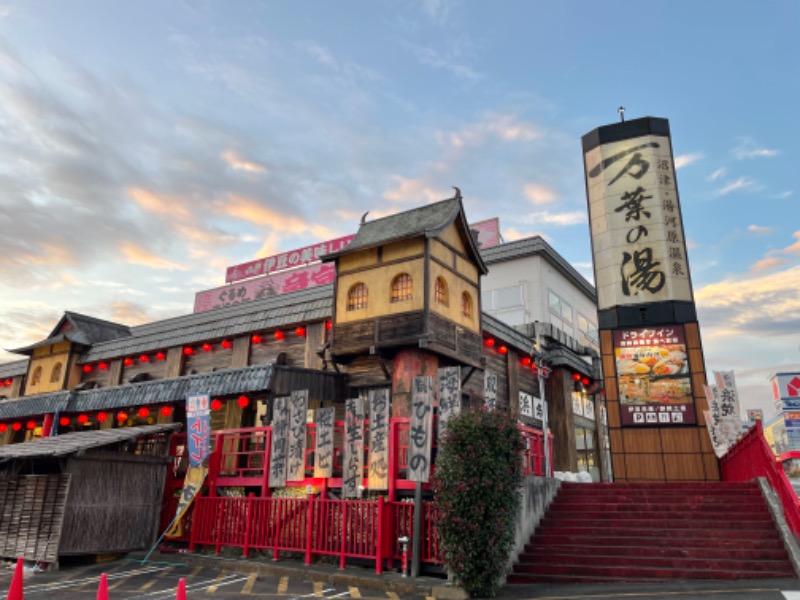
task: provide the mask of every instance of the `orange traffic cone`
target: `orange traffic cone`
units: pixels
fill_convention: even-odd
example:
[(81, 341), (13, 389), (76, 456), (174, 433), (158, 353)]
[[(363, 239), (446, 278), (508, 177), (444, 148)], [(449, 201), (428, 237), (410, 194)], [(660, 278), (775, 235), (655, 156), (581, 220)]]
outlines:
[(180, 578), (179, 580), (176, 597), (176, 600), (186, 600), (186, 582), (185, 578)]
[(97, 593), (96, 600), (108, 600), (108, 595), (107, 574), (103, 572), (101, 575)]
[(21, 556), (18, 560), (12, 579), (7, 596), (7, 600), (24, 600), (23, 583), (23, 577), (24, 561)]

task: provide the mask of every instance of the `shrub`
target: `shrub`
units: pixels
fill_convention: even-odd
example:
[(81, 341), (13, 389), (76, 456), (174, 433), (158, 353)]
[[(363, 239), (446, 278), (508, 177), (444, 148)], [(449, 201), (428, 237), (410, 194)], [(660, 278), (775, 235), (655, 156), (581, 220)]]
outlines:
[(500, 412), (465, 411), (449, 420), (445, 438), (437, 458), (434, 485), (439, 516), (439, 537), (445, 566), (454, 573), (458, 582), (472, 596), (492, 597), (497, 593), (514, 540), (516, 518), (519, 508), (522, 479), (521, 460), (523, 442), (515, 423)]

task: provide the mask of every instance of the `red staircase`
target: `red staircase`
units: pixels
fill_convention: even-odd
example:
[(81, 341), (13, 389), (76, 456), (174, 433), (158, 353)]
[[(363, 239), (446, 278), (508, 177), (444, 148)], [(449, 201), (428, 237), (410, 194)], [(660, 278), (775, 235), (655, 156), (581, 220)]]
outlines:
[(674, 483), (564, 483), (508, 578), (508, 583), (653, 581), (703, 579), (796, 578), (795, 572), (757, 482)]

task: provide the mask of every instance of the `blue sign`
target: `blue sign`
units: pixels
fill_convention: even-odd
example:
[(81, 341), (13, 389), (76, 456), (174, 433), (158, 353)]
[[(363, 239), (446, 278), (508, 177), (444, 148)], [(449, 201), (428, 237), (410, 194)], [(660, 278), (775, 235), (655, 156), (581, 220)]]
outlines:
[(187, 394), (186, 399), (187, 431), (187, 441), (190, 466), (194, 467), (201, 466), (207, 459), (210, 453), (210, 400), (208, 394)]
[(800, 411), (800, 398), (795, 399), (784, 399), (775, 403), (779, 411)]
[(786, 420), (784, 421), (787, 433), (800, 433), (800, 420)]

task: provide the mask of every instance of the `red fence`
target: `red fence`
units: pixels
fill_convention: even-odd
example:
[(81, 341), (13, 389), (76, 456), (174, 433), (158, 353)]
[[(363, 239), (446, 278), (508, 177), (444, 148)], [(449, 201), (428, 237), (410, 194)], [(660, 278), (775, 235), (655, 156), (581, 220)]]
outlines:
[(789, 526), (795, 535), (800, 535), (800, 501), (780, 464), (776, 459), (764, 436), (761, 422), (757, 421), (747, 434), (720, 459), (721, 474), (724, 481), (746, 481), (759, 477), (765, 477), (779, 498), (783, 507), (783, 512)]
[[(241, 547), (245, 557), (252, 550), (270, 550), (277, 561), (281, 552), (303, 553), (306, 564), (311, 564), (314, 555), (338, 556), (340, 568), (344, 568), (347, 557), (375, 560), (376, 573), (382, 573), (384, 562), (402, 558), (397, 540), (402, 534), (410, 537), (413, 518), (413, 504), (401, 502), (385, 502), (382, 497), (375, 501), (351, 500), (345, 501), (314, 498), (266, 498), (252, 496), (246, 497), (201, 497), (196, 499), (190, 538), (190, 551), (201, 545), (214, 547), (218, 553), (222, 547)], [(436, 511), (431, 503), (423, 503), (421, 562), (440, 563), (435, 523)]]

